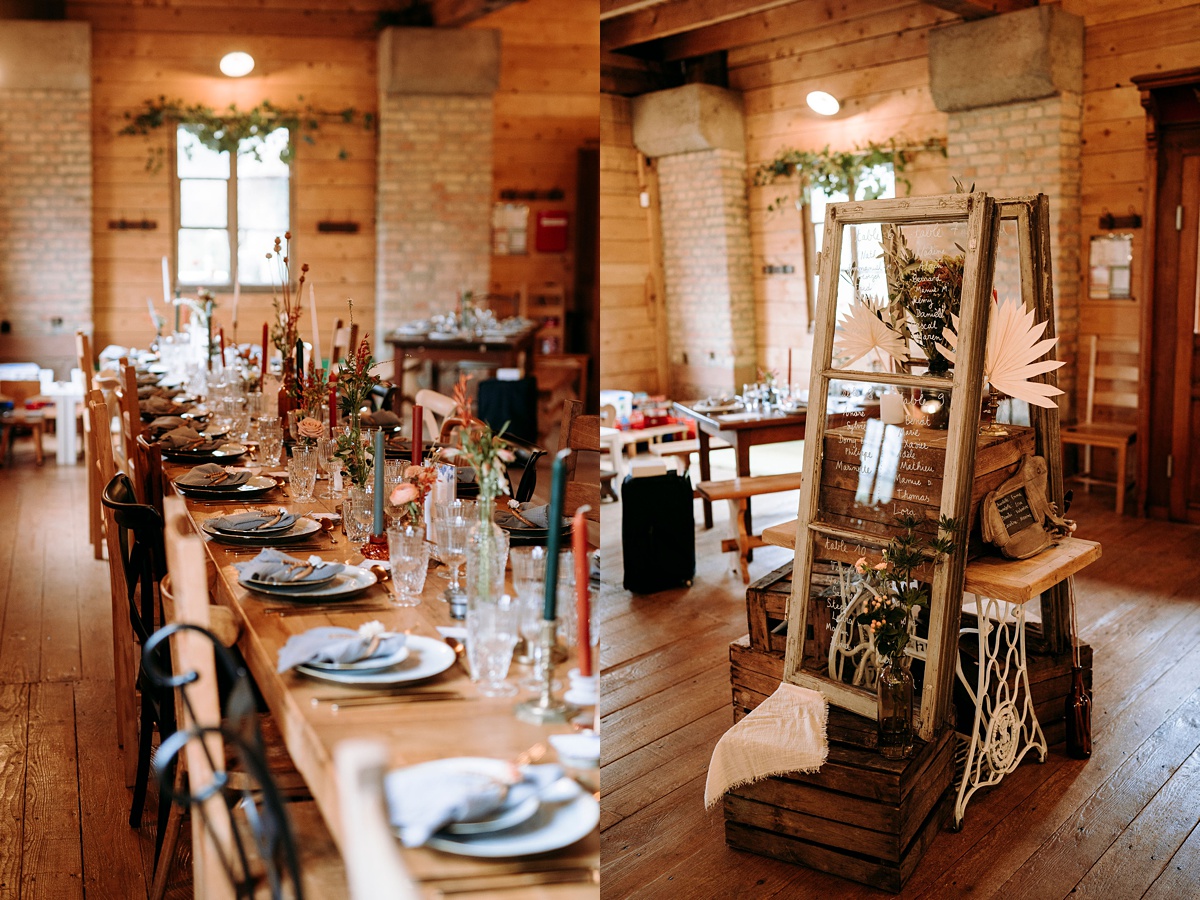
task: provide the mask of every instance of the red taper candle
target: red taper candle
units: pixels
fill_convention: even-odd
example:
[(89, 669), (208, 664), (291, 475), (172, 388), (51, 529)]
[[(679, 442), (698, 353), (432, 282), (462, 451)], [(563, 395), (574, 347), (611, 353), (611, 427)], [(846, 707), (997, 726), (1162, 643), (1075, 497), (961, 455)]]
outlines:
[(419, 405), (414, 405), (412, 413), (413, 418), (412, 427), (412, 447), (411, 460), (413, 465), (421, 466), (423, 462), (423, 408)]
[(263, 326), (262, 343), (262, 351), (261, 370), (264, 383), (268, 368), (268, 351), (269, 329), (268, 323), (264, 322)]
[(580, 675), (589, 678), (592, 674), (589, 591), (590, 571), (585, 515), (590, 510), (590, 506), (583, 506), (576, 511), (572, 523), (572, 546), (575, 571), (577, 632), (578, 638), (578, 666)]
[(329, 393), (329, 413), (330, 435), (335, 436), (338, 419), (338, 400), (337, 373), (331, 371), (328, 379)]
[(224, 366), (225, 354), (225, 339), (223, 326), (219, 328), (219, 347), (221, 364)]

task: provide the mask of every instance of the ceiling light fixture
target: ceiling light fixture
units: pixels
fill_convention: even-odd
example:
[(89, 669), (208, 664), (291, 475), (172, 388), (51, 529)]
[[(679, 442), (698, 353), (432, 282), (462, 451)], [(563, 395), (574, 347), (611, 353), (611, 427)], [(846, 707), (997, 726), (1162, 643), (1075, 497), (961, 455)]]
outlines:
[(824, 116), (831, 116), (837, 114), (840, 109), (840, 102), (832, 95), (823, 91), (814, 91), (807, 94), (806, 99), (807, 105), (815, 112)]
[(219, 66), (222, 73), (230, 77), (241, 77), (250, 73), (254, 68), (255, 62), (252, 56), (245, 52), (237, 51), (226, 54), (221, 60)]

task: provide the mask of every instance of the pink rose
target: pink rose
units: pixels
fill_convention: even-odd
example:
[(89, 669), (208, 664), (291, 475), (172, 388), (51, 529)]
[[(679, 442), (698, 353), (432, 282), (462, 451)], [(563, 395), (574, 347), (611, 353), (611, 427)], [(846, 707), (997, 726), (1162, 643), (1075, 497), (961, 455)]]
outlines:
[(395, 488), (390, 496), (390, 501), (393, 505), (400, 506), (417, 500), (420, 495), (418, 488), (414, 485), (407, 483), (401, 483)]
[(318, 419), (311, 417), (304, 417), (297, 425), (297, 432), (299, 437), (307, 439), (320, 439), (324, 434), (324, 427)]
[(424, 470), (424, 467), (416, 465), (410, 465), (405, 469), (403, 478), (412, 479), (419, 477)]
[(878, 563), (872, 568), (878, 571), (882, 571), (888, 569), (889, 565), (887, 561), (882, 561)]

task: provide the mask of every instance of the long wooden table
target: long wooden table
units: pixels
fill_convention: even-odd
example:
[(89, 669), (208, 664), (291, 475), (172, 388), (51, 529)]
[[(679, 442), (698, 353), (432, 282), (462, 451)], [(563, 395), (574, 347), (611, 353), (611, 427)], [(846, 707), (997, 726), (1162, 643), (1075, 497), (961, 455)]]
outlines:
[[(398, 702), (333, 709), (333, 700), (371, 695), (373, 691), (315, 681), (294, 673), (280, 674), (275, 670), (279, 651), (290, 636), (324, 624), (354, 628), (376, 619), (392, 630), (441, 639), (435, 627), (462, 624), (451, 619), (447, 605), (438, 596), (446, 584), (431, 569), (420, 607), (402, 609), (390, 606), (386, 588), (378, 584), (347, 602), (378, 605), (368, 610), (342, 611), (320, 606), (298, 615), (280, 615), (277, 610), (303, 608), (285, 600), (248, 591), (239, 585), (233, 563), (252, 559), (258, 550), (209, 541), (206, 548), (218, 574), (213, 590), (215, 602), (232, 608), (241, 625), (239, 648), (278, 725), (285, 744), (318, 805), (338, 847), (354, 837), (342, 832), (332, 749), (342, 739), (358, 737), (385, 741), (396, 767), (449, 757), (478, 756), (512, 759), (534, 745), (546, 743), (551, 733), (569, 733), (570, 726), (537, 726), (518, 721), (513, 714), (515, 699), (484, 699), (458, 664), (438, 677), (411, 687), (410, 694), (425, 689), (457, 691), (462, 698), (446, 701)], [(422, 848), (404, 851), (405, 862), (417, 881), (487, 872), (497, 864)], [(337, 530), (304, 543), (300, 549), (282, 548), (303, 558), (314, 553), (337, 563), (362, 561), (357, 549)], [(598, 899), (599, 887), (582, 883), (524, 888), (520, 896), (569, 900)], [(588, 866), (599, 866), (599, 838), (596, 830), (587, 838), (550, 856)], [(285, 508), (302, 514), (333, 510), (329, 499), (300, 504), (277, 490), (266, 499), (249, 505)], [(246, 503), (187, 500), (189, 511), (198, 529), (202, 520), (244, 507)], [(165, 465), (168, 477), (185, 472), (186, 468)], [(510, 890), (496, 895), (505, 898), (518, 895)], [(555, 757), (548, 747), (547, 761)]]

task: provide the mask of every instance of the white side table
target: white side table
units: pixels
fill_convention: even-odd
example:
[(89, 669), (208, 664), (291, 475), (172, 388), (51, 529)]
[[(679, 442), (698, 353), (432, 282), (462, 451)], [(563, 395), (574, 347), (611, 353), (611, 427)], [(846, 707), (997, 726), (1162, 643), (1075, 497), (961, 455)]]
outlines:
[(1017, 561), (989, 558), (969, 562), (966, 573), (966, 606), (974, 605), (977, 627), (962, 627), (961, 635), (976, 634), (978, 650), (978, 670), (973, 684), (965, 675), (961, 653), (957, 660), (957, 675), (973, 702), (974, 714), (971, 731), (964, 736), (966, 755), (954, 809), (953, 828), (960, 828), (968, 803), (978, 788), (997, 784), (1033, 750), (1042, 763), (1049, 749), (1032, 703), (1026, 659), (1025, 605), (1043, 592), (1081, 570), (1100, 556), (1099, 543), (1070, 538), (1030, 559)]
[(76, 449), (77, 440), (76, 413), (79, 404), (83, 399), (83, 391), (74, 382), (54, 382), (42, 386), (41, 395), (55, 400), (56, 432), (56, 460), (59, 465), (76, 465), (78, 460)]

